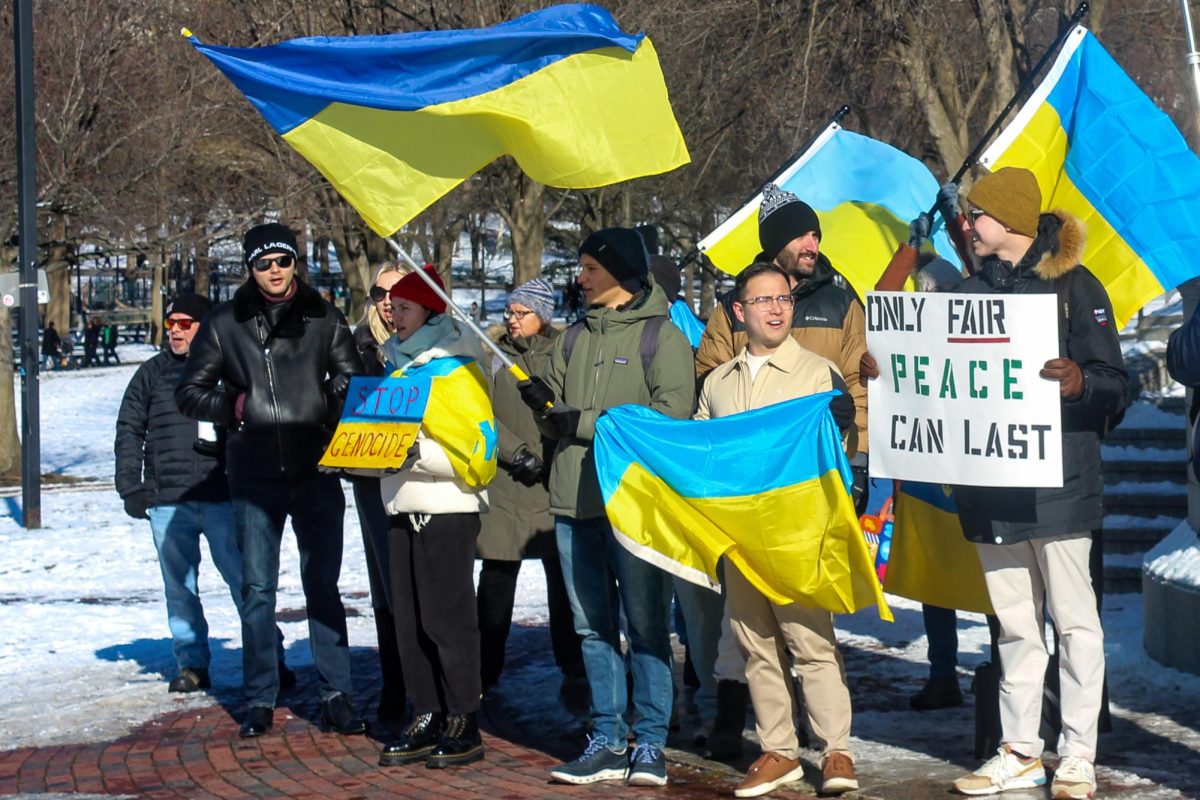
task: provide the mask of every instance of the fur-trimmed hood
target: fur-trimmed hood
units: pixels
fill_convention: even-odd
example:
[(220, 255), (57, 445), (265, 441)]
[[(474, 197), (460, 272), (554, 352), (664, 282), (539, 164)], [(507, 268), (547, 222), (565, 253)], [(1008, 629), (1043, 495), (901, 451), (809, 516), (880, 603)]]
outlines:
[(1086, 229), (1081, 220), (1060, 209), (1056, 209), (1039, 216), (1038, 233), (1029, 249), (1015, 266), (994, 256), (985, 259), (980, 266), (979, 277), (992, 287), (1004, 291), (1009, 290), (1014, 284), (1032, 276), (1050, 282), (1072, 271), (1080, 265), (1086, 243)]
[[(251, 277), (234, 293), (233, 302), (235, 319), (240, 323), (251, 320), (260, 312), (266, 309), (267, 304), (256, 282)], [(290, 302), (291, 307), (298, 311), (300, 318), (318, 318), (326, 316), (327, 312), (325, 301), (317, 290), (297, 278), (297, 292)]]

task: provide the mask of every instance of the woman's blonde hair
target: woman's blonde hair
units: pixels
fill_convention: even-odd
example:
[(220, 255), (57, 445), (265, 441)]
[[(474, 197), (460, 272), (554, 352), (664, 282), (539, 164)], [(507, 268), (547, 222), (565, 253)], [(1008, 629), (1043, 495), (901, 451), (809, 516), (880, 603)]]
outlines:
[[(382, 317), (375, 302), (368, 299), (363, 319), (368, 326), (377, 344), (381, 344), (391, 336), (391, 332)], [(371, 281), (369, 289), (374, 286), (382, 275), (392, 272), (404, 274), (411, 270), (395, 261), (386, 261), (380, 265)]]

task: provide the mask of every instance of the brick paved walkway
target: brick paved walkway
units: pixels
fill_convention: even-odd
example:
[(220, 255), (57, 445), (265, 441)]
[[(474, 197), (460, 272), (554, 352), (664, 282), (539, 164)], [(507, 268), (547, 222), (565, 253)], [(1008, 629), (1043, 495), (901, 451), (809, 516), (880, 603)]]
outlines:
[(283, 708), (276, 711), (274, 732), (257, 740), (239, 740), (236, 721), (223, 707), (216, 705), (199, 711), (176, 712), (148, 723), (131, 736), (110, 743), (22, 749), (0, 753), (0, 794), (79, 793), (98, 795), (123, 795), (157, 799), (215, 800), (221, 798), (439, 798), (487, 797), (494, 800), (581, 796), (600, 797), (637, 795), (694, 798), (730, 796), (732, 779), (687, 765), (672, 764), (672, 784), (661, 790), (634, 790), (615, 783), (573, 788), (548, 782), (547, 770), (560, 760), (556, 756), (485, 734), (487, 754), (484, 762), (453, 770), (429, 770), (422, 766), (382, 769), (376, 764), (381, 744), (371, 737), (345, 737), (320, 731), (315, 725)]

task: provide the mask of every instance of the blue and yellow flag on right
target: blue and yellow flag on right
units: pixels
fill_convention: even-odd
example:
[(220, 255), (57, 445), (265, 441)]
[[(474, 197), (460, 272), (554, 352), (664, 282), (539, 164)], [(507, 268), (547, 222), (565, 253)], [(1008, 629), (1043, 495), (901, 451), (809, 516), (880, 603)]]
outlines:
[(797, 603), (846, 614), (875, 604), (882, 619), (892, 620), (848, 491), (852, 478), (838, 430), (828, 410), (830, 393), (821, 393), (721, 418), (700, 421), (674, 420), (643, 406), (624, 405), (601, 415), (595, 430), (595, 463), (607, 514), (619, 543), (635, 555), (679, 577), (711, 588), (717, 585), (717, 563), (723, 555), (773, 604)]
[(1079, 26), (1070, 33), (1052, 69), (1009, 126), (987, 150), (979, 162), (992, 171), (1008, 166), (1024, 167), (1036, 174), (1043, 198), (1043, 209), (1062, 209), (1080, 218), (1087, 227), (1088, 241), (1082, 261), (1106, 287), (1120, 326), (1149, 300), (1200, 273), (1195, 254), (1200, 250), (1200, 162), (1170, 119), (1145, 95), (1085, 27)]

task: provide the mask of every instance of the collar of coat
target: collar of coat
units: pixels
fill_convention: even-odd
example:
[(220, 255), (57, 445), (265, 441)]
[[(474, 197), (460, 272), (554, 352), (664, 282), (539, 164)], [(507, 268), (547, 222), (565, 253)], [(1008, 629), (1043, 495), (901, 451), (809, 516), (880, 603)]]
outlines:
[[(791, 374), (812, 365), (810, 358), (814, 356), (822, 361), (825, 360), (800, 346), (790, 334), (775, 352), (771, 355), (762, 367), (773, 367), (785, 373)], [(723, 380), (742, 369), (749, 369), (747, 358), (749, 351), (748, 345), (723, 368), (719, 368), (718, 380)]]
[(986, 282), (998, 288), (1020, 279), (1028, 273), (1050, 283), (1076, 268), (1081, 262), (1087, 239), (1085, 225), (1077, 218), (1059, 208), (1039, 216), (1038, 233), (1029, 249), (1015, 267), (1009, 263), (993, 257), (984, 261), (980, 274)]
[[(265, 311), (267, 304), (254, 280), (250, 277), (235, 293), (233, 299), (235, 318), (238, 322), (246, 322)], [(324, 317), (327, 312), (325, 302), (319, 292), (297, 278), (297, 292), (290, 302), (293, 308), (304, 318), (313, 318)]]

